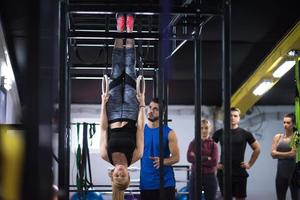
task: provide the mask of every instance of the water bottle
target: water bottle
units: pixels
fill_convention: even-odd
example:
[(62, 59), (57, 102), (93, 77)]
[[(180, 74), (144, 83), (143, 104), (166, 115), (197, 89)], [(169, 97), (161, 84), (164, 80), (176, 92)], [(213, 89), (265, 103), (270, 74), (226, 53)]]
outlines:
[(205, 198), (204, 191), (202, 189), (201, 194), (200, 200), (207, 200)]

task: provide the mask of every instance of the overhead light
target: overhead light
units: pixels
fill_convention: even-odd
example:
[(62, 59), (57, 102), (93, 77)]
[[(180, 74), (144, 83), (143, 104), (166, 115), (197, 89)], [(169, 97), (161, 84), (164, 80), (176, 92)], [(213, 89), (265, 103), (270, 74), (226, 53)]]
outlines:
[(274, 78), (280, 78), (285, 74), (295, 65), (296, 61), (286, 60), (288, 61), (283, 62), (274, 72), (273, 74), (272, 74)]
[(0, 78), (1, 79), (0, 83), (1, 87), (2, 87), (7, 91), (9, 91), (12, 87), (12, 81), (9, 79), (3, 76)]
[(274, 85), (273, 81), (269, 80), (265, 80), (263, 81), (253, 90), (253, 94), (257, 96), (261, 96), (262, 95), (266, 92)]

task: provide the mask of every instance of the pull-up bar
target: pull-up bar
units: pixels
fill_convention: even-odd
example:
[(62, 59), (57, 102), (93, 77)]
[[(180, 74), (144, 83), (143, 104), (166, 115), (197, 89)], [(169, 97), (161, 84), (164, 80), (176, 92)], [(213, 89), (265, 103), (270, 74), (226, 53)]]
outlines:
[[(120, 4), (79, 4), (74, 3), (69, 6), (69, 10), (70, 14), (76, 14), (95, 15), (108, 14), (112, 14), (120, 12), (125, 13), (133, 13), (137, 15), (157, 15), (161, 14), (161, 10), (159, 5), (145, 4), (146, 5), (140, 4), (133, 4), (129, 5), (123, 4), (125, 5), (120, 6)], [(198, 14), (211, 16), (218, 16), (223, 14), (220, 8), (212, 8), (211, 6), (201, 5), (200, 7), (190, 6), (185, 7), (179, 6), (172, 6), (170, 14), (173, 15), (183, 14), (186, 15), (194, 15)]]

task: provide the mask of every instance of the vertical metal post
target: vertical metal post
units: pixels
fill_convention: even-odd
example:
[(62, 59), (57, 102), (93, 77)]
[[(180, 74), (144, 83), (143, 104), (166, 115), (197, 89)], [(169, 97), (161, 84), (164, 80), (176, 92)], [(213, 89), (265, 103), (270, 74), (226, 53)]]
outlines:
[[(37, 152), (39, 147), (38, 146), (39, 131), (38, 130), (39, 126), (38, 122), (39, 118), (38, 113), (38, 96), (39, 86), (38, 82), (39, 68), (39, 38), (39, 34), (38, 32), (40, 20), (39, 11), (39, 3), (34, 0), (29, 8), (29, 5), (24, 5), (24, 11), (27, 12), (28, 17), (26, 20), (26, 25), (24, 25), (28, 27), (28, 37), (26, 38), (27, 52), (31, 52), (31, 55), (28, 55), (27, 62), (27, 66), (25, 77), (25, 82), (24, 86), (25, 90), (24, 103), (27, 107), (24, 113), (24, 125), (26, 133), (25, 138), (25, 152), (26, 150), (23, 182), (23, 192), (22, 197), (25, 199), (40, 199), (39, 191), (40, 189), (39, 178), (37, 173), (39, 169)], [(29, 23), (35, 24), (29, 30)], [(30, 191), (34, 185), (35, 192)]]
[[(202, 186), (202, 171), (201, 167), (202, 165), (201, 154), (202, 144), (200, 132), (201, 130), (201, 115), (202, 93), (202, 89), (201, 85), (202, 81), (202, 37), (200, 23), (200, 14), (197, 14), (196, 19), (197, 17), (197, 22), (199, 23), (199, 27), (196, 27), (195, 33), (194, 46), (194, 76), (195, 96), (194, 100), (195, 108), (195, 133), (194, 131), (196, 146), (195, 144), (196, 150), (196, 166), (194, 192), (195, 190), (194, 199), (199, 200), (201, 195), (201, 190), (198, 189), (203, 187)], [(198, 0), (196, 5), (200, 7), (200, 1)]]
[(163, 173), (164, 169), (163, 160), (164, 156), (163, 151), (163, 110), (166, 105), (166, 102), (163, 102), (163, 99), (166, 95), (163, 94), (166, 92), (166, 82), (165, 77), (166, 79), (165, 71), (169, 69), (168, 65), (169, 61), (165, 58), (169, 55), (169, 34), (170, 30), (168, 29), (164, 30), (167, 26), (170, 20), (170, 0), (166, 0), (164, 1), (160, 1), (161, 14), (159, 16), (159, 23), (160, 27), (159, 28), (160, 32), (159, 59), (159, 82), (158, 86), (159, 86), (158, 90), (159, 100), (159, 113), (160, 111), (159, 120), (159, 129), (160, 135), (159, 139), (160, 149), (160, 200), (162, 200), (166, 199), (164, 195), (164, 175)]
[(59, 166), (59, 185), (60, 189), (64, 191), (66, 195), (65, 199), (70, 199), (68, 198), (69, 184), (69, 159), (68, 150), (69, 146), (68, 139), (68, 130), (67, 128), (68, 114), (70, 111), (68, 108), (68, 91), (69, 85), (68, 78), (67, 55), (67, 24), (66, 26), (67, 20), (66, 16), (67, 12), (66, 7), (66, 1), (62, 0), (60, 2), (60, 10), (59, 8), (60, 13), (59, 17), (60, 25), (59, 35), (60, 53), (60, 75), (59, 108)]
[(153, 79), (152, 86), (153, 88), (152, 89), (153, 97), (158, 97), (157, 88), (158, 83), (157, 85), (158, 77), (158, 71), (156, 68), (153, 72)]
[(164, 112), (163, 115), (164, 113), (163, 121), (166, 126), (168, 123), (168, 106), (167, 106), (169, 103), (169, 72), (170, 63), (170, 59), (166, 59), (164, 63), (165, 63), (164, 66), (165, 70), (164, 68), (164, 82), (163, 87), (164, 85), (163, 94), (164, 104), (165, 104), (164, 108)]
[[(45, 0), (42, 4), (38, 1), (33, 1), (30, 6), (23, 9), (28, 12), (28, 21), (24, 24), (28, 31), (26, 44), (27, 62), (25, 89), (26, 94), (25, 101), (26, 112), (24, 118), (26, 133), (26, 156), (24, 174), (23, 194), (22, 199), (41, 199), (50, 200), (52, 196), (52, 157), (52, 137), (53, 133), (52, 126), (52, 119), (54, 112), (54, 102), (56, 90), (55, 71), (58, 64), (58, 58), (57, 31), (57, 11), (58, 5), (56, 1), (49, 0)], [(36, 189), (32, 190), (33, 186)]]
[(159, 108), (159, 138), (160, 156), (160, 166), (159, 170), (160, 174), (160, 200), (164, 200), (164, 186), (163, 161), (164, 156), (163, 153), (163, 98), (164, 80), (164, 72), (163, 59), (161, 56), (159, 59), (161, 64), (160, 65), (158, 81), (158, 86), (159, 84), (158, 90)]
[(223, 192), (225, 200), (232, 200), (232, 156), (231, 154), (232, 150), (232, 146), (230, 130), (230, 109), (231, 87), (231, 0), (223, 0), (223, 7), (222, 30), (222, 59), (223, 63), (222, 68), (223, 81), (222, 79), (223, 91), (224, 117), (224, 129), (223, 133), (224, 143), (224, 156), (223, 160), (224, 166), (224, 175), (223, 180), (224, 186), (224, 190)]

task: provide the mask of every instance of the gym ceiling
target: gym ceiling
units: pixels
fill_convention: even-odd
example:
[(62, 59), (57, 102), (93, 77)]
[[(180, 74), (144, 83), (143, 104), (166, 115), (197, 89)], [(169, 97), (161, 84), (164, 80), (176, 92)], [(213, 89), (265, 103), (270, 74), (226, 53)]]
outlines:
[[(266, 58), (270, 55), (278, 43), (296, 26), (300, 19), (300, 0), (263, 0), (256, 0), (248, 1), (232, 0), (231, 42), (232, 54), (231, 60), (232, 84), (232, 95), (236, 92), (261, 65)], [(100, 40), (90, 40), (70, 39), (70, 64), (72, 77), (71, 86), (71, 95), (72, 103), (85, 104), (96, 104), (100, 103), (101, 85), (100, 77), (110, 71), (105, 68), (110, 66), (111, 60), (112, 39)], [(202, 29), (202, 56), (203, 60), (202, 101), (204, 105), (222, 105), (222, 30), (221, 17), (215, 16), (206, 22)], [(12, 62), (22, 100), (22, 81), (26, 67), (25, 55), (29, 53), (24, 49), (27, 33), (34, 24), (27, 26), (23, 23), (27, 16), (31, 1), (1, 0), (0, 7), (1, 20), (3, 25)], [(169, 105), (194, 105), (194, 45), (193, 41), (188, 41), (172, 56), (169, 80)], [(295, 96), (294, 71), (290, 70), (272, 89), (256, 102), (257, 105), (293, 105)], [(105, 15), (90, 15), (84, 14), (80, 15), (75, 12), (70, 14), (70, 30), (93, 30), (91, 34), (96, 35), (99, 30), (115, 31), (115, 14)], [(144, 63), (144, 73), (146, 77), (151, 77), (154, 73), (146, 68), (157, 67), (158, 57), (157, 58), (158, 42), (142, 40), (142, 56)], [(158, 16), (136, 15), (135, 30), (150, 31), (156, 33), (158, 29)], [(147, 81), (147, 101), (152, 97), (152, 81)], [(92, 2), (88, 1), (69, 0), (70, 11), (73, 5), (79, 5), (83, 2)], [(141, 5), (159, 3), (154, 0), (138, 1)], [(176, 29), (179, 32), (183, 31), (184, 20), (180, 20)], [(177, 5), (182, 5), (182, 1), (172, 1)], [(220, 1), (206, 1), (212, 5)], [(187, 22), (191, 24), (192, 19), (186, 18)], [(105, 1), (92, 1), (96, 3)]]

